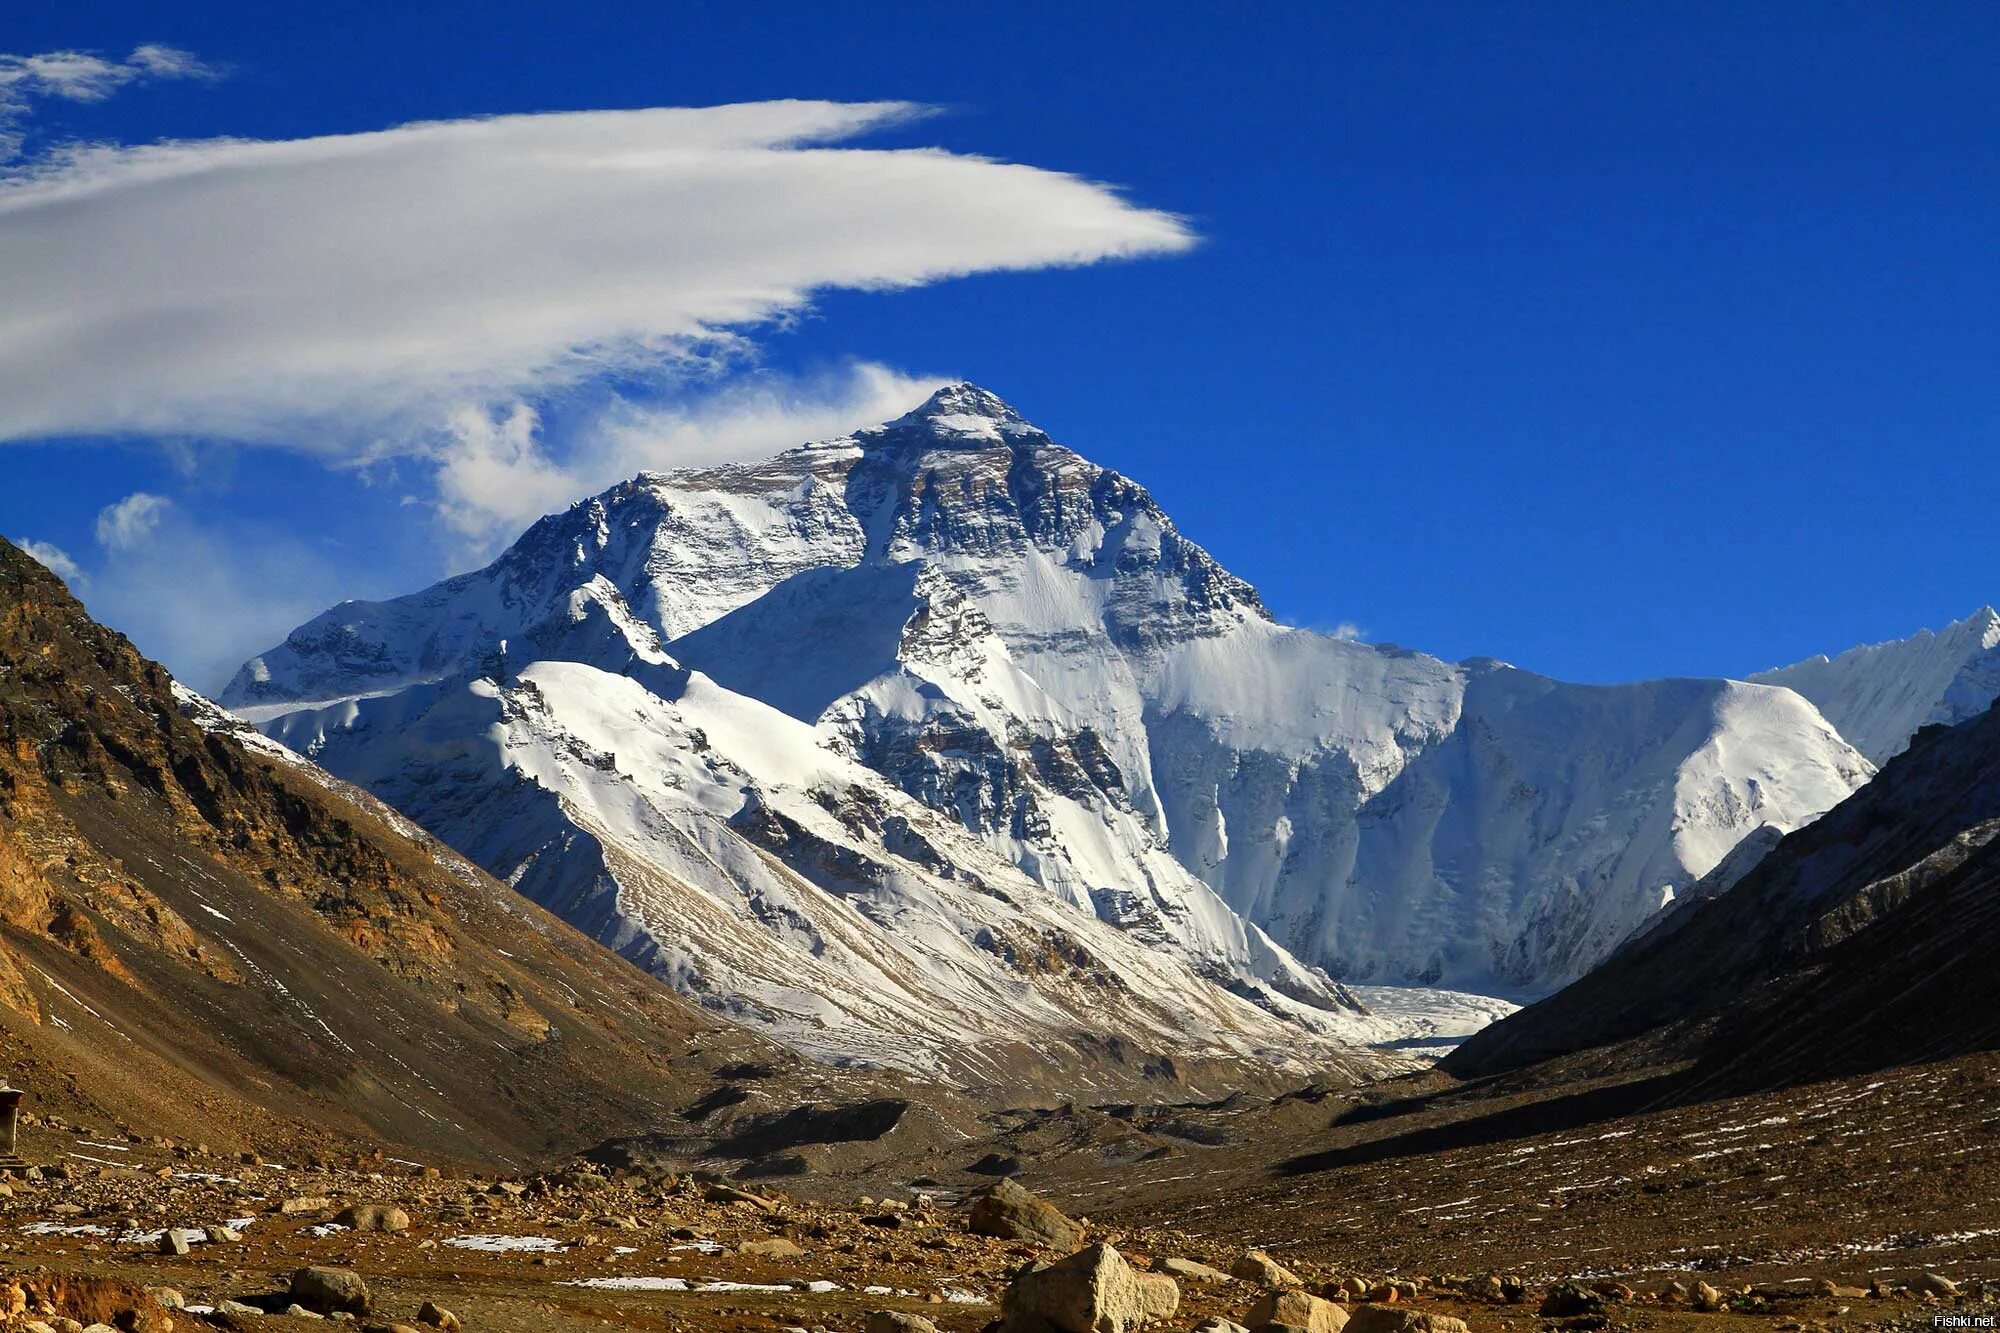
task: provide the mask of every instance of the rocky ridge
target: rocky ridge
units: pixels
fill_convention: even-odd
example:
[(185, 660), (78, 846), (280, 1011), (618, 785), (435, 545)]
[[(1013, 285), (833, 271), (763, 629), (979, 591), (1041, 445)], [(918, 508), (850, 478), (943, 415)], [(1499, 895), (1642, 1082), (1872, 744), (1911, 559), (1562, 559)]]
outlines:
[(119, 636), (96, 625), (53, 574), (9, 544), (0, 548), (0, 1070), (52, 1112), (224, 1144), (253, 1137), (324, 1152), (350, 1140), (425, 1148), (449, 1161), (515, 1161), (668, 1118), (718, 1085), (715, 1068), (784, 1053), (717, 1021), (535, 907), (365, 793), (345, 786), (187, 692)]

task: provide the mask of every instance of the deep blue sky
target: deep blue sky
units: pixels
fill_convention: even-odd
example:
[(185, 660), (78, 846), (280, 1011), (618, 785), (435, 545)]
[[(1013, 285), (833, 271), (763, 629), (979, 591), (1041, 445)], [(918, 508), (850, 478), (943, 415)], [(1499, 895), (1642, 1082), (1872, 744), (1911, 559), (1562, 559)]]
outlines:
[[(38, 130), (136, 142), (164, 136), (297, 137), (482, 113), (703, 104), (788, 96), (948, 103), (951, 115), (883, 137), (1076, 171), (1191, 219), (1205, 243), (1176, 259), (964, 280), (900, 294), (839, 294), (765, 348), (773, 364), (806, 368), (853, 356), (978, 380), (1085, 454), (1133, 475), (1282, 616), (1461, 657), (1484, 653), (1575, 680), (1743, 672), (1953, 619), (2000, 595), (1993, 496), (2000, 491), (2000, 6), (1967, 4), (1192, 6), (482, 3), (326, 8), (214, 3), (51, 6), (7, 17), (0, 51), (171, 44), (232, 67), (224, 81), (138, 87), (99, 105), (40, 108)], [(195, 447), (195, 468), (148, 447), (0, 446), (0, 531), (87, 550), (97, 509), (138, 488), (170, 494), (191, 514), (256, 524), (340, 554), (358, 596), (402, 591), (446, 571), (440, 545), (398, 505), (403, 492), (279, 452)]]

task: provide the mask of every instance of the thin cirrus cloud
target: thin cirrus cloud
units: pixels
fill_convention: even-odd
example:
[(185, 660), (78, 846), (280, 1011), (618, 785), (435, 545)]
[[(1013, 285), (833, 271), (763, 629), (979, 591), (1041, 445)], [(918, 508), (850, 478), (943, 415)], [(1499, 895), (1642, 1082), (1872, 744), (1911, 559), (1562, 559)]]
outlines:
[(837, 146), (926, 113), (912, 104), (784, 101), (704, 108), (521, 115), (411, 125), (381, 132), (278, 142), (228, 140), (77, 149), (0, 177), (0, 440), (100, 434), (196, 435), (285, 444), (340, 459), (451, 448), (471, 408), (505, 416), (515, 402), (612, 372), (702, 363), (758, 326), (801, 310), (825, 289), (899, 289), (977, 272), (1042, 268), (1181, 251), (1194, 241), (1181, 219), (1127, 202), (1112, 188), (1067, 174), (935, 149)]
[(0, 54), (0, 162), (16, 156), (25, 137), (23, 128), (37, 99), (48, 99), (84, 103), (103, 101), (130, 84), (149, 79), (209, 79), (220, 72), (187, 51), (156, 43), (138, 45), (125, 59), (111, 59), (93, 52), (69, 50), (28, 55)]

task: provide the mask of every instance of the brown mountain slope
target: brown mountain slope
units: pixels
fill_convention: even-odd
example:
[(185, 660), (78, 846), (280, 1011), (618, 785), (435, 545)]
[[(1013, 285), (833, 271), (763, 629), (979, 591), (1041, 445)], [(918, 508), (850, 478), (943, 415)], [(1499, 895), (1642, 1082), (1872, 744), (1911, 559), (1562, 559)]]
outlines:
[(120, 636), (94, 623), (53, 574), (0, 540), (0, 1072), (34, 1092), (42, 1111), (225, 1147), (388, 1142), (439, 1160), (512, 1161), (658, 1125), (717, 1088), (711, 1071), (750, 1059), (796, 1071), (796, 1059), (711, 1018), (521, 898), (376, 803), (208, 711)]

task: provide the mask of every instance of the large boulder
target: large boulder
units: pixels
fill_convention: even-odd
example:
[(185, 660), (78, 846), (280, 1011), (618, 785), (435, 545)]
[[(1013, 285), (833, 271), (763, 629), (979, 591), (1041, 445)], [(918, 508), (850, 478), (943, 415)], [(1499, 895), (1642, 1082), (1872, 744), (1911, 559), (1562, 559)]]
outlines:
[(1272, 1287), (1293, 1288), (1302, 1286), (1302, 1279), (1275, 1261), (1263, 1250), (1252, 1250), (1247, 1252), (1232, 1265), (1230, 1272), (1234, 1277)]
[(338, 1213), (334, 1220), (337, 1225), (346, 1226), (358, 1232), (397, 1233), (408, 1230), (411, 1225), (411, 1218), (402, 1208), (388, 1205), (358, 1204), (349, 1206)]
[(1159, 1273), (1134, 1272), (1139, 1288), (1142, 1310), (1147, 1320), (1164, 1320), (1172, 1317), (1179, 1308), (1180, 1294), (1177, 1282), (1170, 1276)]
[(1342, 1333), (1351, 1319), (1345, 1307), (1297, 1289), (1268, 1289), (1249, 1312), (1245, 1322), (1253, 1328), (1273, 1323), (1303, 1328), (1309, 1333)]
[(1074, 1251), (1083, 1244), (1085, 1229), (1053, 1206), (1011, 1180), (1002, 1180), (983, 1193), (973, 1202), (966, 1226), (972, 1233), (1010, 1240), (1026, 1241), (1062, 1251)]
[(290, 1288), (290, 1300), (304, 1308), (323, 1315), (341, 1312), (360, 1314), (368, 1312), (370, 1297), (366, 1283), (359, 1275), (349, 1270), (327, 1267), (311, 1266), (298, 1269), (293, 1275)]
[(1008, 1287), (1002, 1298), (1002, 1327), (1006, 1333), (1130, 1333), (1154, 1318), (1167, 1318), (1178, 1306), (1178, 1290), (1170, 1278), (1155, 1274), (1141, 1274), (1132, 1269), (1115, 1248), (1100, 1243), (1049, 1265), (1026, 1270)]
[(1415, 1310), (1402, 1305), (1365, 1305), (1357, 1308), (1345, 1322), (1345, 1333), (1468, 1333), (1467, 1325), (1459, 1318)]
[(1601, 1314), (1606, 1303), (1602, 1295), (1575, 1282), (1560, 1282), (1550, 1289), (1539, 1306), (1539, 1314), (1545, 1318), (1565, 1318)]

